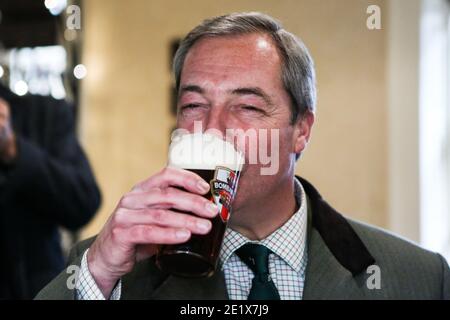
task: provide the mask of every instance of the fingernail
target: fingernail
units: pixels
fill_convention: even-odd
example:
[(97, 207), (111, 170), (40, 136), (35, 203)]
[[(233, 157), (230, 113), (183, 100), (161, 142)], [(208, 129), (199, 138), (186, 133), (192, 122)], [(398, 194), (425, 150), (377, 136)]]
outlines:
[(177, 230), (176, 233), (176, 237), (181, 239), (185, 239), (185, 238), (189, 237), (190, 233), (189, 231), (185, 230)]
[(210, 222), (206, 220), (201, 220), (203, 221), (198, 221), (196, 224), (199, 230), (204, 231), (209, 231), (211, 227), (211, 223)]
[(218, 209), (217, 205), (213, 204), (215, 203), (209, 202), (206, 204), (206, 208), (211, 214), (215, 214), (214, 215), (218, 213)]
[(202, 180), (199, 180), (197, 184), (198, 189), (203, 192), (207, 192), (208, 191), (210, 187), (209, 184)]

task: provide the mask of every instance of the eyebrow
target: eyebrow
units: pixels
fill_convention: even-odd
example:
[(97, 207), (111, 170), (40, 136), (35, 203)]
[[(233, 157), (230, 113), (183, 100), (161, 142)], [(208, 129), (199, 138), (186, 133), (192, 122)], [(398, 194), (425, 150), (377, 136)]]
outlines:
[[(269, 105), (273, 105), (273, 102), (269, 95), (264, 92), (261, 88), (257, 87), (242, 87), (231, 90), (230, 93), (236, 95), (253, 95), (261, 98)], [(204, 94), (205, 90), (199, 86), (197, 85), (183, 85), (185, 86), (181, 86), (179, 94), (181, 96), (183, 93), (188, 92), (193, 92), (201, 94)]]
[(231, 91), (232, 94), (239, 95), (253, 95), (257, 96), (261, 98), (269, 105), (273, 105), (272, 99), (271, 99), (269, 95), (264, 92), (261, 88), (257, 87), (241, 87), (243, 88), (238, 88)]
[(195, 92), (203, 95), (204, 91), (200, 86), (196, 85), (185, 85), (181, 87), (180, 91), (180, 95), (186, 92)]

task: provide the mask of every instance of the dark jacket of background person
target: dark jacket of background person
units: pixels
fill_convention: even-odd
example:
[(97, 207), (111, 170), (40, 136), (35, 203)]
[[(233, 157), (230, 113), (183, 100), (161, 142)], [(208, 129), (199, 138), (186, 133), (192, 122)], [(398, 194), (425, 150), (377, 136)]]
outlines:
[(100, 193), (85, 155), (76, 139), (73, 107), (64, 101), (38, 96), (19, 97), (0, 85), (0, 97), (9, 103), (12, 117), (12, 125), (15, 132), (18, 150), (18, 156), (12, 165), (0, 165), (0, 299), (30, 299), (64, 268), (65, 262), (61, 247), (58, 226), (62, 226), (70, 230), (77, 230), (91, 219), (100, 205)]

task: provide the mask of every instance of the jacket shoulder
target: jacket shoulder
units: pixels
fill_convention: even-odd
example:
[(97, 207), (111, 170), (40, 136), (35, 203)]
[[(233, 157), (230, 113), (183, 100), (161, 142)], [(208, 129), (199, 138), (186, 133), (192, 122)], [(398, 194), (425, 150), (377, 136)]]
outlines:
[(92, 236), (94, 237), (91, 237), (81, 241), (74, 245), (70, 251), (68, 259), (68, 264), (69, 264), (74, 261), (77, 257), (81, 256), (92, 244), (95, 240), (97, 236)]
[(76, 279), (84, 252), (88, 249), (95, 239), (97, 237), (92, 237), (78, 243), (71, 249), (68, 260), (66, 269), (64, 270), (54, 279), (41, 290), (35, 298), (37, 300), (75, 300), (75, 283)]
[(422, 248), (417, 244), (383, 229), (350, 219), (348, 221), (375, 259), (375, 263), (380, 269), (382, 283), (390, 292), (410, 292), (427, 298), (440, 299), (444, 298), (449, 299), (450, 282), (449, 275), (449, 266), (445, 259), (439, 254)]
[(427, 260), (435, 258), (436, 253), (432, 252), (421, 247), (416, 243), (384, 229), (358, 221), (347, 218), (348, 221), (352, 227), (361, 239), (374, 254), (381, 252), (385, 255), (390, 255), (395, 254), (398, 259), (408, 259), (411, 255), (415, 258), (420, 257), (425, 257)]

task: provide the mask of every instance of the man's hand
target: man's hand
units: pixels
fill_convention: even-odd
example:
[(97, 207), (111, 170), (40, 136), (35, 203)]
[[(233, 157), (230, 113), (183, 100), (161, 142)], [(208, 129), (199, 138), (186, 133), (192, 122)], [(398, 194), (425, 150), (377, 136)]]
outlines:
[(5, 163), (10, 163), (16, 158), (17, 152), (15, 136), (11, 124), (10, 109), (8, 103), (4, 100), (0, 98), (0, 162)]
[[(115, 210), (90, 248), (87, 257), (89, 270), (103, 294), (107, 299), (117, 282), (122, 276), (131, 271), (135, 263), (150, 256), (155, 253), (155, 244), (173, 244), (186, 242), (192, 234), (207, 234), (211, 228), (211, 224), (209, 220), (218, 214), (218, 207), (200, 195), (209, 191), (210, 186), (199, 176), (189, 171), (165, 167), (162, 171), (135, 186), (132, 191), (124, 195)], [(176, 212), (172, 209), (194, 213), (192, 215)]]

